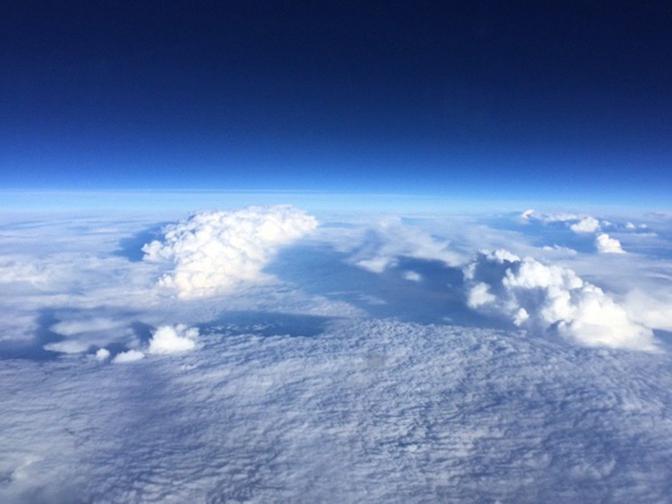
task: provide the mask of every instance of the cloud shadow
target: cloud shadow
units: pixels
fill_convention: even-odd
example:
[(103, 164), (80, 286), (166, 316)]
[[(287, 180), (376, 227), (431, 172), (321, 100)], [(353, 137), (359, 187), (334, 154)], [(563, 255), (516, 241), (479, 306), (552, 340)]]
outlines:
[[(327, 246), (312, 246), (298, 245), (282, 250), (264, 270), (280, 279), (293, 284), (310, 294), (323, 296), (329, 299), (348, 302), (376, 318), (395, 318), (402, 321), (421, 323), (453, 324), (503, 329), (511, 327), (508, 323), (490, 319), (469, 309), (465, 304), (462, 270), (439, 261), (400, 256), (396, 258), (396, 264), (378, 274), (348, 263), (348, 256)], [(419, 280), (406, 279), (409, 271), (421, 275)]]
[(142, 261), (144, 254), (141, 248), (146, 244), (161, 237), (161, 231), (168, 222), (161, 222), (153, 225), (136, 233), (129, 237), (120, 239), (118, 243), (119, 249), (112, 252), (112, 255), (123, 257), (132, 262), (138, 262)]
[(8, 340), (0, 341), (0, 359), (4, 360), (11, 359), (19, 359), (37, 361), (48, 361), (56, 359), (60, 354), (59, 352), (51, 351), (44, 349), (44, 345), (60, 342), (66, 339), (61, 335), (49, 329), (60, 320), (56, 318), (54, 309), (41, 309), (36, 319), (37, 327), (31, 340)]

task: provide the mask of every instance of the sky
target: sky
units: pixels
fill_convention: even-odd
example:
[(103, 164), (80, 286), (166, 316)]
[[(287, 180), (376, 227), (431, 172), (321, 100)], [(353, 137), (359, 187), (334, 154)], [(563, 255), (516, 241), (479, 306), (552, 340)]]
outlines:
[(665, 207), (672, 181), (672, 37), (672, 8), (663, 2), (474, 2), (254, 1), (202, 2), (44, 2), (31, 0), (0, 5), (0, 173), (0, 190), (278, 190), (359, 193), (409, 193), (483, 200), (536, 199)]

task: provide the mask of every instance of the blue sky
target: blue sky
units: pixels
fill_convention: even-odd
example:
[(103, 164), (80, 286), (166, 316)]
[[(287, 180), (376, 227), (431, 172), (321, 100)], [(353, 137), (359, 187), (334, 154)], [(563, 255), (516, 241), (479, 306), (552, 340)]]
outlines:
[(331, 2), (265, 2), (185, 3), (96, 6), (83, 2), (53, 5), (43, 1), (3, 7), (0, 44), (6, 73), (0, 85), (1, 114), (0, 188), (38, 189), (307, 190), (346, 192), (432, 194), (485, 200), (542, 199), (555, 201), (665, 206), (672, 181), (670, 174), (672, 123), (671, 9), (610, 3), (572, 4), (525, 2), (471, 2), (463, 6), (447, 6), (440, 2)]

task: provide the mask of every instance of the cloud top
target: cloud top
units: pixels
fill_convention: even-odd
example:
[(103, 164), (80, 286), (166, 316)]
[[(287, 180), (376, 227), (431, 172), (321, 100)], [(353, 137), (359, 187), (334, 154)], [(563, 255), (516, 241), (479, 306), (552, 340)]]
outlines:
[(622, 248), (619, 240), (611, 237), (605, 233), (601, 233), (596, 236), (595, 244), (598, 252), (603, 253), (618, 253), (622, 254), (626, 252)]
[(191, 350), (196, 347), (196, 342), (199, 332), (197, 328), (190, 328), (181, 324), (174, 326), (165, 325), (158, 327), (149, 342), (148, 352), (154, 354), (165, 354), (176, 353)]
[(232, 211), (214, 211), (198, 213), (185, 220), (166, 226), (163, 230), (163, 240), (155, 240), (145, 245), (142, 249), (145, 254), (144, 260), (164, 264), (173, 268), (160, 278), (159, 285), (175, 289), (181, 298), (195, 298), (213, 295), (231, 290), (240, 281), (260, 280), (266, 277), (260, 271), (272, 257), (280, 246), (294, 241), (317, 226), (317, 219), (291, 206), (277, 205), (265, 207), (254, 206)]
[(113, 363), (125, 363), (134, 362), (143, 359), (145, 356), (143, 352), (134, 349), (130, 349), (130, 350), (117, 354), (112, 360)]
[(652, 330), (631, 320), (623, 307), (618, 304), (598, 287), (582, 280), (572, 270), (553, 265), (548, 266), (528, 257), (523, 259), (502, 249), (488, 253), (481, 253), (465, 270), (468, 305), (473, 309), (505, 317), (518, 326), (541, 331), (554, 330), (564, 337), (589, 346), (603, 346), (647, 350), (656, 350)]
[(600, 222), (592, 216), (587, 216), (575, 223), (570, 225), (570, 229), (576, 233), (590, 233), (598, 231), (600, 228)]

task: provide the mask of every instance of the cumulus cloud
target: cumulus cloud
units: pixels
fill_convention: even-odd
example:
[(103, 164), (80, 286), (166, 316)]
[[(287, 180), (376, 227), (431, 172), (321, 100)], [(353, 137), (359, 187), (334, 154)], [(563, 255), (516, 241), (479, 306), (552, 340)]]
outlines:
[(163, 230), (163, 240), (152, 241), (143, 247), (144, 260), (167, 265), (172, 268), (159, 279), (159, 285), (175, 289), (179, 297), (194, 298), (217, 294), (230, 290), (240, 281), (259, 280), (265, 277), (260, 271), (272, 257), (280, 246), (294, 241), (317, 226), (317, 219), (291, 206), (277, 205), (266, 207), (251, 207), (230, 211), (214, 211), (199, 213), (177, 223), (166, 226)]
[(595, 242), (598, 252), (603, 253), (624, 253), (626, 252), (622, 249), (620, 241), (618, 239), (612, 238), (606, 233), (601, 233), (596, 236), (596, 240)]
[(99, 348), (101, 349), (98, 349), (95, 355), (96, 359), (100, 361), (104, 361), (108, 359), (110, 356), (110, 351), (104, 348)]
[(575, 223), (570, 225), (570, 229), (576, 233), (591, 233), (596, 231), (600, 229), (600, 222), (592, 216), (587, 216)]
[(196, 342), (199, 332), (197, 328), (190, 328), (181, 324), (174, 326), (165, 325), (158, 327), (149, 342), (148, 352), (155, 354), (165, 354), (181, 352), (191, 350), (196, 347)]
[(473, 309), (505, 317), (519, 326), (534, 330), (555, 330), (562, 336), (586, 345), (651, 350), (656, 348), (652, 330), (632, 320), (624, 308), (598, 287), (582, 280), (573, 270), (553, 265), (548, 266), (528, 257), (523, 259), (504, 250), (497, 250), (493, 252), (479, 254), (478, 258), (465, 268), (468, 305)]
[(113, 363), (125, 363), (137, 361), (142, 359), (145, 357), (144, 353), (138, 350), (133, 349), (117, 354), (112, 360)]

